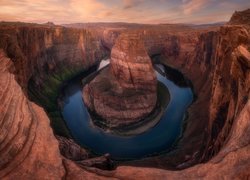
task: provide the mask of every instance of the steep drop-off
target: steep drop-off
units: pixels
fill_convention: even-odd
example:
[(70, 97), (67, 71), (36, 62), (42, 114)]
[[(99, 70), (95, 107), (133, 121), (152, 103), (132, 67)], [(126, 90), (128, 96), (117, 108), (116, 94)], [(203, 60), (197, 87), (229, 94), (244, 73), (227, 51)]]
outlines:
[(86, 30), (74, 29), (67, 29), (59, 26), (33, 25), (26, 24), (20, 25), (7, 24), (2, 26), (0, 29), (0, 48), (4, 49), (6, 53), (14, 62), (16, 79), (26, 95), (28, 93), (30, 98), (44, 107), (49, 114), (52, 125), (57, 134), (65, 136), (70, 136), (66, 128), (58, 110), (57, 101), (57, 95), (63, 83), (80, 73), (99, 63), (101, 59), (107, 55), (107, 51), (101, 46), (101, 40), (93, 36), (92, 33)]
[[(89, 167), (87, 172), (82, 167), (87, 164), (81, 166), (76, 162), (66, 159), (60, 155), (58, 144), (49, 126), (49, 120), (44, 110), (27, 99), (26, 95), (29, 78), (34, 74), (42, 62), (33, 56), (32, 49), (36, 47), (32, 42), (39, 42), (40, 38), (27, 42), (27, 38), (10, 38), (9, 32), (29, 37), (37, 31), (42, 31), (40, 27), (21, 27), (17, 28), (9, 27), (1, 27), (0, 36), (8, 39), (1, 41), (0, 72), (0, 80), (1, 114), (0, 121), (1, 125), (0, 156), (0, 178), (12, 179), (37, 177), (41, 179), (45, 177), (57, 179), (64, 178), (72, 178), (76, 179), (85, 178), (104, 178), (135, 179), (150, 178), (189, 179), (194, 178), (217, 179), (245, 179), (249, 178), (250, 158), (250, 123), (249, 78), (250, 70), (249, 39), (250, 27), (243, 22), (239, 25), (232, 22), (218, 29), (200, 30), (177, 32), (167, 30), (161, 41), (161, 49), (156, 52), (162, 55), (158, 60), (182, 71), (192, 82), (197, 98), (188, 111), (188, 119), (183, 136), (173, 151), (168, 154), (127, 163), (128, 166), (120, 166), (114, 171), (105, 171)], [(153, 39), (153, 31), (159, 36), (159, 30), (139, 30), (140, 34), (144, 34), (145, 39)], [(198, 162), (206, 162), (183, 170), (177, 171), (164, 170), (169, 166), (180, 168), (187, 167)], [(148, 43), (149, 49), (156, 49), (158, 43)], [(30, 57), (25, 59), (18, 55), (23, 53)], [(47, 31), (56, 31), (57, 28), (53, 27)], [(158, 168), (149, 168), (153, 165)], [(81, 154), (82, 159), (86, 157)], [(42, 71), (44, 76), (46, 71)], [(23, 29), (23, 31), (16, 30)]]
[(15, 76), (11, 73), (14, 69), (12, 62), (6, 57), (1, 49), (0, 54), (1, 67), (0, 65), (0, 85), (1, 109), (1, 129), (1, 138), (0, 151), (1, 155), (0, 166), (0, 178), (7, 176), (14, 179), (18, 177), (22, 174), (21, 178), (31, 178), (37, 176), (42, 177), (45, 173), (47, 178), (58, 178), (63, 177), (64, 171), (61, 158), (58, 147), (58, 143), (55, 138), (49, 125), (49, 120), (46, 114), (42, 108), (29, 101), (25, 96), (19, 84), (15, 80)]

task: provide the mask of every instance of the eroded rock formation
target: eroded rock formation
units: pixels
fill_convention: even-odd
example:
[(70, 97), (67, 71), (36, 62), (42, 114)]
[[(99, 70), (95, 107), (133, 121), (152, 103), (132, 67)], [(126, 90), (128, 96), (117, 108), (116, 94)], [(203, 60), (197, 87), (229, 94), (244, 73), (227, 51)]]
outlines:
[(144, 47), (143, 43), (136, 33), (123, 33), (116, 41), (116, 45), (112, 48), (111, 57), (111, 62), (109, 67), (101, 72), (88, 84), (84, 87), (83, 94), (83, 98), (86, 105), (104, 119), (108, 127), (118, 127), (127, 124), (134, 123), (144, 118), (154, 110), (157, 100), (157, 83), (156, 76), (153, 69), (151, 61)]
[[(162, 57), (161, 61), (182, 71), (188, 78), (192, 80), (197, 99), (189, 109), (189, 119), (184, 133), (175, 150), (168, 154), (127, 163), (127, 166), (119, 166), (115, 171), (105, 171), (93, 168), (84, 168), (76, 162), (67, 159), (60, 154), (58, 143), (50, 128), (48, 116), (43, 109), (30, 101), (25, 95), (28, 79), (40, 68), (41, 77), (48, 75), (47, 71), (42, 71), (41, 60), (34, 55), (32, 49), (36, 47), (33, 43), (38, 42), (45, 43), (40, 38), (34, 39), (36, 32), (44, 32), (43, 28), (34, 26), (13, 28), (9, 26), (1, 27), (0, 35), (5, 41), (1, 41), (0, 62), (0, 96), (1, 100), (0, 111), (0, 179), (42, 179), (46, 178), (51, 179), (101, 179), (105, 178), (126, 179), (200, 179), (248, 179), (250, 175), (249, 171), (250, 165), (250, 130), (249, 71), (249, 32), (249, 26), (243, 24), (239, 25), (229, 24), (218, 29), (184, 31), (183, 33), (166, 30), (167, 32), (160, 40), (164, 43), (148, 43), (147, 50), (156, 50), (160, 44)], [(207, 162), (183, 170), (175, 171), (166, 170), (169, 161), (177, 168), (187, 167), (198, 162), (203, 162)], [(154, 32), (153, 28), (144, 33), (149, 42)], [(49, 33), (56, 32), (57, 27), (45, 30)], [(70, 52), (67, 56), (63, 53), (60, 58), (74, 57)], [(49, 57), (50, 53), (41, 53), (39, 57)], [(91, 163), (93, 159), (89, 162), (85, 161), (84, 166)], [(155, 30), (155, 36), (159, 35), (159, 31)], [(158, 168), (149, 168), (153, 165)], [(13, 33), (16, 38), (11, 38)], [(37, 81), (42, 82), (37, 76)], [(26, 56), (19, 56), (21, 54)]]
[(61, 27), (55, 27), (34, 25), (34, 27), (28, 24), (26, 24), (19, 26), (11, 25), (3, 26), (0, 30), (0, 36), (1, 40), (0, 47), (6, 50), (7, 55), (15, 61), (17, 80), (24, 87), (26, 87), (30, 78), (35, 82), (37, 87), (43, 87), (44, 81), (48, 81), (51, 76), (57, 75), (66, 76), (64, 71), (67, 65), (67, 73), (69, 74), (73, 71), (78, 71), (89, 68), (91, 66), (98, 63), (105, 55), (105, 50), (100, 45), (101, 42), (96, 38), (89, 31), (81, 29), (69, 29)]
[(0, 48), (4, 49), (6, 54), (14, 61), (15, 71), (15, 77), (25, 93), (28, 94), (31, 99), (44, 107), (49, 114), (52, 126), (57, 134), (70, 136), (64, 123), (59, 114), (57, 104), (57, 95), (63, 82), (99, 63), (102, 58), (107, 54), (106, 50), (101, 46), (101, 41), (90, 32), (82, 29), (69, 29), (58, 26), (36, 25), (24, 24), (16, 25), (6, 23), (2, 25), (0, 29)]
[(237, 25), (246, 24), (250, 25), (249, 18), (250, 20), (250, 9), (246, 9), (248, 10), (240, 11), (235, 11), (230, 20), (228, 24), (232, 24)]
[(14, 67), (11, 61), (5, 55), (1, 49), (0, 54), (0, 86), (1, 108), (1, 113), (0, 120), (1, 124), (0, 131), (0, 150), (0, 178), (2, 179), (7, 176), (10, 179), (23, 178), (28, 179), (40, 176), (40, 177), (44, 177), (45, 174), (47, 178), (59, 178), (64, 176), (64, 169), (62, 165), (61, 155), (60, 155), (57, 142), (49, 125), (49, 120), (46, 114), (42, 108), (31, 102), (26, 98), (19, 84), (16, 82), (14, 74), (12, 74)]

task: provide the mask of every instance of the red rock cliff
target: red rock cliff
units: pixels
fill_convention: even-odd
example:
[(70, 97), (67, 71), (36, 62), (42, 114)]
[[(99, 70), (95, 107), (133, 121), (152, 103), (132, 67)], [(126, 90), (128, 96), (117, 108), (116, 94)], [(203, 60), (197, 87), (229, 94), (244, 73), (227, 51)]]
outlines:
[(108, 126), (113, 127), (117, 127), (126, 124), (134, 123), (142, 119), (152, 112), (156, 105), (157, 97), (157, 83), (156, 76), (153, 69), (151, 61), (144, 47), (143, 43), (135, 33), (125, 33), (118, 38), (114, 47), (112, 47), (110, 68), (104, 70), (87, 85), (84, 87), (83, 96), (85, 104), (93, 111), (94, 111), (108, 122)]
[(36, 84), (36, 88), (43, 86), (44, 82), (48, 80), (50, 75), (51, 76), (60, 74), (65, 75), (65, 71), (73, 73), (80, 70), (89, 68), (91, 66), (98, 63), (106, 54), (105, 50), (102, 48), (100, 40), (94, 37), (89, 31), (80, 29), (70, 29), (57, 26), (53, 27), (47, 26), (33, 26), (26, 24), (19, 26), (12, 25), (0, 27), (0, 37), (1, 39), (0, 48), (4, 49), (9, 57), (15, 62), (16, 72), (17, 79), (21, 86), (26, 87), (31, 77)]
[[(79, 179), (83, 178), (90, 179), (112, 178), (123, 179), (212, 179), (248, 179), (250, 175), (249, 171), (250, 165), (250, 134), (249, 67), (249, 27), (244, 25), (223, 26), (220, 30), (214, 30), (201, 33), (189, 38), (185, 34), (180, 37), (178, 33), (166, 40), (164, 52), (162, 52), (164, 62), (181, 70), (187, 77), (191, 79), (198, 97), (189, 110), (189, 121), (182, 139), (178, 145), (184, 149), (181, 156), (175, 154), (178, 148), (170, 155), (182, 160), (178, 167), (186, 167), (198, 160), (203, 159), (208, 161), (180, 171), (165, 170), (165, 162), (167, 155), (163, 155), (150, 161), (149, 165), (156, 164), (159, 168), (124, 166), (120, 166), (115, 170), (110, 172), (94, 169), (87, 171), (79, 166), (74, 162), (66, 159), (59, 154), (58, 144), (49, 125), (49, 120), (44, 110), (28, 100), (21, 89), (20, 84), (25, 88), (29, 72), (35, 72), (35, 67), (40, 68), (40, 62), (37, 58), (22, 59), (21, 53), (26, 54), (33, 48), (32, 41), (25, 38), (16, 38), (12, 39), (4, 32), (14, 32), (22, 36), (30, 36), (34, 32), (43, 30), (38, 28), (30, 27), (25, 30), (16, 30), (12, 31), (10, 27), (1, 28), (0, 37), (6, 36), (5, 40), (0, 43), (7, 55), (1, 49), (0, 54), (0, 93), (1, 103), (0, 108), (1, 112), (0, 121), (0, 179), (31, 179), (35, 177), (39, 179), (47, 178), (52, 179)], [(187, 141), (190, 146), (181, 146)], [(18, 41), (18, 46), (11, 46)], [(11, 60), (5, 56), (11, 56)], [(144, 159), (143, 163), (144, 167), (146, 163)], [(214, 154), (213, 159), (209, 157)], [(137, 165), (134, 161), (132, 165)], [(34, 64), (29, 66), (26, 64)]]

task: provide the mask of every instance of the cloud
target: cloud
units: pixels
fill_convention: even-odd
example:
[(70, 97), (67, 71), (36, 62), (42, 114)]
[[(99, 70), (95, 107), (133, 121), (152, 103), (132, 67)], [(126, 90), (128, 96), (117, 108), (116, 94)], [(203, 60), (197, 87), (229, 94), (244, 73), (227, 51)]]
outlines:
[(107, 12), (104, 12), (104, 16), (106, 16), (106, 17), (114, 15), (113, 12), (109, 11), (105, 11)]
[(134, 7), (138, 5), (144, 1), (145, 0), (123, 0), (123, 8), (125, 9), (129, 9)]
[[(234, 10), (241, 10), (250, 5), (249, 0), (223, 0), (219, 1), (213, 0), (156, 0), (97, 0), (45, 0), (41, 1), (35, 0), (0, 0), (0, 20), (9, 21), (20, 21), (42, 23), (49, 21), (55, 22), (57, 24), (83, 22), (121, 22), (146, 23), (180, 23), (201, 22), (203, 23), (228, 20), (228, 17), (232, 14)], [(221, 13), (221, 15), (214, 16), (219, 13)]]
[(73, 11), (77, 13), (81, 16), (89, 17), (93, 15), (95, 15), (96, 12), (99, 12), (105, 9), (106, 8), (105, 5), (100, 2), (96, 0), (70, 0), (70, 7), (72, 10)]
[(69, 18), (69, 10), (66, 8), (68, 4), (60, 2), (60, 0), (52, 0), (54, 1), (46, 0), (42, 1), (28, 0), (14, 0), (10, 1), (6, 0), (1, 0), (0, 3), (0, 9), (1, 7), (0, 16), (0, 20), (6, 20), (11, 21), (9, 20), (19, 21), (34, 22), (43, 23), (41, 22), (51, 21), (54, 19), (58, 19), (58, 21), (63, 20), (63, 16), (65, 19), (65, 16)]
[(95, 21), (100, 20), (106, 11), (106, 15), (111, 15), (110, 9), (102, 3), (97, 0), (45, 0), (41, 1), (33, 0), (13, 0), (11, 1), (7, 0), (0, 0), (0, 9), (1, 7), (0, 16), (0, 20), (8, 20), (32, 22), (43, 23), (48, 21), (52, 21), (58, 23), (78, 22)]
[(211, 0), (182, 0), (183, 6), (183, 13), (187, 15), (187, 14), (191, 14), (198, 11), (199, 10), (200, 10), (206, 6), (209, 2)]

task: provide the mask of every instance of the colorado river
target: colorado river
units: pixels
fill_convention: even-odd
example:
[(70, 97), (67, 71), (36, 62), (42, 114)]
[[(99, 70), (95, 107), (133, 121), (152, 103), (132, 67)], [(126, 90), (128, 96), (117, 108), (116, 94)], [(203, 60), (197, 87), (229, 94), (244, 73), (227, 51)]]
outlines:
[[(64, 88), (62, 101), (63, 99), (64, 105), (62, 111), (63, 117), (72, 135), (76, 142), (85, 147), (100, 155), (107, 153), (109, 153), (113, 159), (130, 159), (141, 158), (155, 154), (160, 153), (169, 149), (182, 133), (182, 129), (183, 123), (188, 106), (192, 103), (193, 97), (192, 91), (190, 87), (180, 87), (175, 84), (164, 76), (164, 67), (158, 64), (158, 66), (162, 72), (161, 74), (156, 71), (158, 81), (160, 81), (168, 88), (170, 95), (170, 101), (159, 123), (147, 131), (141, 134), (133, 136), (121, 136), (112, 134), (94, 126), (91, 121), (88, 111), (83, 102), (82, 97), (82, 89), (81, 80), (83, 77), (73, 80)], [(102, 62), (103, 67), (109, 64), (106, 62)]]

